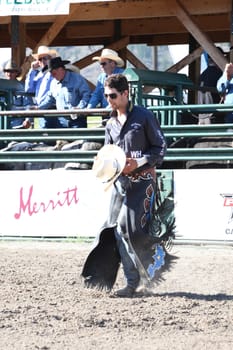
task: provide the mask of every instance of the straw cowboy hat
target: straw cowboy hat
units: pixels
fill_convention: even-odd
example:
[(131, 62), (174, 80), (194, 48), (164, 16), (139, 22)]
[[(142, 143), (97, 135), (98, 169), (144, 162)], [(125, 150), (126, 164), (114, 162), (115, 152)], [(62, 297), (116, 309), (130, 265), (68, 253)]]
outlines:
[(3, 72), (17, 72), (18, 74), (18, 76), (21, 72), (21, 68), (17, 66), (18, 65), (14, 62), (10, 60), (5, 64), (5, 65), (3, 69)]
[(80, 69), (76, 66), (70, 63), (66, 63), (68, 64), (65, 64), (65, 69), (66, 69), (73, 72), (78, 73), (80, 73)]
[(124, 61), (121, 59), (116, 51), (109, 49), (105, 48), (107, 49), (103, 49), (101, 53), (101, 56), (96, 56), (91, 59), (93, 60), (97, 60), (101, 62), (102, 61), (105, 59), (107, 59), (115, 61), (117, 66), (119, 67), (123, 67), (124, 65)]
[(126, 156), (123, 150), (119, 147), (115, 145), (110, 144), (102, 147), (99, 151), (96, 157), (95, 157), (92, 169), (96, 178), (101, 181), (104, 186), (104, 190), (107, 191), (114, 182), (119, 176), (122, 172), (125, 166), (126, 160)]
[(46, 46), (42, 45), (43, 46), (39, 46), (38, 49), (37, 53), (33, 53), (32, 56), (36, 59), (38, 60), (40, 58), (46, 56), (56, 57), (57, 56), (57, 52), (56, 50), (52, 50), (50, 49)]

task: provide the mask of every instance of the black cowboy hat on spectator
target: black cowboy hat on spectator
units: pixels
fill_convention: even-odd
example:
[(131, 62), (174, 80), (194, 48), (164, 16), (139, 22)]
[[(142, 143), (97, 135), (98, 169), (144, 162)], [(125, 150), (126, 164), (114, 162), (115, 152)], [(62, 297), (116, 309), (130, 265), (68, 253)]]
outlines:
[(54, 57), (56, 58), (52, 58), (48, 63), (48, 70), (51, 71), (54, 69), (57, 69), (61, 67), (66, 68), (65, 65), (71, 62), (67, 60), (62, 60), (61, 57)]

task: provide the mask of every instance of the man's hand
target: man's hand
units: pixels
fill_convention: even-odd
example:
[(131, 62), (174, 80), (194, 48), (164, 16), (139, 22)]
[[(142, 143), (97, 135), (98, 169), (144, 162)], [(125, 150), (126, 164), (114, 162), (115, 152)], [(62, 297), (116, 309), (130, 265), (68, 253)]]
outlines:
[(24, 120), (22, 125), (24, 129), (27, 129), (31, 127), (31, 123), (29, 119), (26, 119)]
[(124, 168), (122, 173), (125, 175), (127, 175), (131, 173), (138, 167), (137, 162), (135, 159), (131, 158), (127, 158), (126, 160), (126, 164)]
[(34, 61), (31, 63), (31, 68), (34, 70), (38, 69), (39, 67), (40, 69), (40, 64), (38, 60)]
[(233, 76), (233, 65), (232, 63), (228, 63), (228, 65), (227, 63), (225, 67), (225, 71), (227, 78), (227, 80), (231, 80), (231, 79)]

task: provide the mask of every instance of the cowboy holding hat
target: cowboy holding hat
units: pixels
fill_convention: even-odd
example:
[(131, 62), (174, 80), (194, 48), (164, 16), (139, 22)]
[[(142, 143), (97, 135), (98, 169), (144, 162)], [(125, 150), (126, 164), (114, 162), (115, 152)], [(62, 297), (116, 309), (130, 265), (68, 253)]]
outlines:
[[(44, 45), (39, 46), (37, 52), (32, 54), (32, 56), (35, 60), (32, 62), (31, 67), (26, 77), (25, 84), (25, 92), (34, 94), (37, 107), (44, 99), (47, 95), (47, 94), (50, 89), (50, 85), (53, 79), (52, 75), (48, 71), (48, 64), (50, 60), (58, 55), (56, 51)], [(40, 128), (54, 128), (56, 123), (55, 122), (55, 118), (46, 118), (40, 117), (39, 122)]]
[(102, 50), (101, 54), (102, 55), (93, 57), (93, 61), (98, 61), (101, 67), (102, 71), (102, 72), (98, 77), (96, 87), (92, 94), (92, 95), (87, 108), (96, 108), (94, 107), (106, 108), (108, 105), (108, 103), (104, 96), (104, 83), (107, 77), (113, 74), (116, 74), (121, 73), (125, 70), (123, 69), (124, 65), (124, 62), (122, 58), (120, 58), (117, 52), (113, 50), (107, 48)]

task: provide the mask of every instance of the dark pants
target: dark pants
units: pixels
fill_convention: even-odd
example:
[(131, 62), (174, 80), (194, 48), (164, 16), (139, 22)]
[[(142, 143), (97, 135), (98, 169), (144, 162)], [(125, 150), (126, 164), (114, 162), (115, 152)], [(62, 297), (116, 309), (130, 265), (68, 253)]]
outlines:
[(85, 116), (78, 116), (76, 120), (75, 118), (74, 120), (69, 117), (55, 117), (43, 118), (39, 118), (39, 124), (40, 128), (44, 129), (45, 128), (86, 128), (87, 126), (87, 117)]

